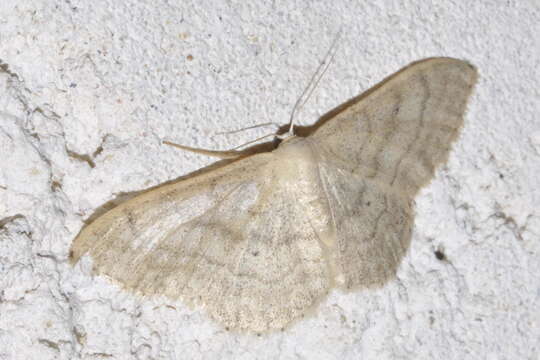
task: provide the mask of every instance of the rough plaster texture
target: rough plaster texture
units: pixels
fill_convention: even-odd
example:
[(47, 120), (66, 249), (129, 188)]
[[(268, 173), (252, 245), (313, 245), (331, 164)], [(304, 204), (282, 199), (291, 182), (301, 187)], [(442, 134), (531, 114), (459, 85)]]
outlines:
[[(0, 10), (0, 359), (375, 359), (538, 359), (540, 348), (540, 44), (540, 8), (537, 1), (371, 1), (181, 2), (156, 0), (106, 1), (2, 0)], [(286, 331), (262, 336), (229, 333), (209, 320), (203, 314), (166, 299), (139, 299), (101, 278), (92, 278), (84, 267), (68, 265), (69, 245), (89, 215), (122, 193), (144, 189), (210, 164), (213, 160), (160, 145), (162, 138), (193, 146), (217, 149), (230, 148), (276, 130), (270, 127), (221, 136), (216, 133), (267, 122), (286, 123), (293, 105), (339, 29), (344, 29), (336, 59), (299, 119), (302, 124), (314, 123), (319, 116), (414, 60), (431, 56), (450, 56), (469, 60), (479, 68), (480, 79), (470, 105), (463, 134), (434, 181), (417, 197), (417, 216), (412, 245), (398, 272), (398, 279), (378, 290), (349, 293), (334, 292), (320, 307), (318, 313)]]

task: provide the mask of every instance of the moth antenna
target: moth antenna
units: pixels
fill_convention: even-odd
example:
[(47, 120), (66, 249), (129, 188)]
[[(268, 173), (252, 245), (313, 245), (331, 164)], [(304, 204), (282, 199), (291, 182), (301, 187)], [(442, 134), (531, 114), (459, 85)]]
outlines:
[(297, 114), (310, 98), (322, 78), (328, 69), (335, 56), (337, 49), (338, 41), (341, 35), (342, 30), (340, 29), (337, 34), (332, 43), (323, 60), (319, 65), (315, 72), (310, 79), (309, 83), (303, 91), (293, 107), (290, 118), (289, 125), (288, 135), (290, 136), (294, 135), (294, 127), (295, 115)]

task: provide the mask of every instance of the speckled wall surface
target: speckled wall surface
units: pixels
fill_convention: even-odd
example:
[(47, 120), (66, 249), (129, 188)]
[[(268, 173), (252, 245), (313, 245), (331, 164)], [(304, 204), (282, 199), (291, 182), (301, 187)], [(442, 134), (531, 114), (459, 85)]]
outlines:
[[(539, 83), (540, 75), (540, 7), (536, 1), (433, 1), (193, 2), (153, 1), (4, 1), (0, 5), (0, 359), (465, 359), (536, 359), (540, 349), (540, 119)], [(85, 266), (72, 267), (68, 260), (70, 245), (89, 215), (123, 193), (142, 190), (210, 164), (215, 160), (161, 145), (164, 139), (187, 145), (213, 149), (228, 149), (275, 131), (273, 126), (222, 135), (218, 133), (269, 122), (286, 124), (294, 104), (340, 29), (339, 49), (333, 63), (298, 119), (301, 124), (313, 124), (320, 116), (413, 61), (432, 56), (449, 56), (467, 60), (478, 68), (480, 78), (471, 99), (462, 134), (452, 150), (449, 161), (416, 199), (416, 218), (412, 244), (394, 280), (381, 289), (348, 293), (332, 292), (315, 314), (284, 331), (260, 336), (227, 332), (200, 312), (164, 298), (140, 299), (103, 278), (90, 276)]]

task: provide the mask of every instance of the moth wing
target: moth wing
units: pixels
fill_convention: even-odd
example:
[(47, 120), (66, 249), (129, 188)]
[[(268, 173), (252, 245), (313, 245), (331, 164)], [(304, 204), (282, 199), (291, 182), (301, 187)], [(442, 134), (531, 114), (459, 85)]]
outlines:
[(433, 58), (413, 64), (387, 79), (364, 94), (348, 103), (344, 109), (321, 126), (310, 138), (318, 154), (319, 168), (336, 228), (336, 256), (344, 287), (381, 285), (394, 275), (409, 245), (412, 231), (414, 211), (412, 205), (413, 197), (421, 187), (432, 179), (436, 167), (447, 159), (451, 145), (456, 138), (462, 125), (466, 103), (476, 79), (476, 70), (466, 62), (448, 58)]
[(293, 319), (300, 316), (329, 290), (330, 282), (328, 267), (308, 217), (295, 199), (300, 196), (289, 183), (280, 181), (279, 164), (272, 153), (251, 156), (205, 174), (160, 187), (138, 196), (106, 213), (82, 230), (72, 246), (73, 261), (85, 254), (92, 256), (95, 273), (107, 275), (125, 287), (144, 295), (161, 294), (173, 299), (178, 298), (192, 305), (202, 305), (211, 316), (229, 328), (259, 331), (283, 327)]
[(336, 281), (337, 285), (345, 289), (352, 289), (360, 286), (364, 287), (381, 286), (389, 280), (394, 277), (399, 265), (409, 246), (414, 220), (414, 215), (411, 201), (407, 198), (372, 180), (347, 172), (331, 163), (322, 163), (320, 167), (321, 180), (324, 185), (335, 226), (335, 244), (332, 248), (337, 276)]
[(326, 122), (310, 137), (327, 157), (348, 171), (390, 186), (408, 195), (413, 195), (432, 178), (436, 167), (447, 159), (451, 145), (456, 139), (463, 124), (463, 117), (467, 101), (476, 81), (477, 74), (475, 68), (467, 62), (449, 58), (432, 58), (414, 63), (388, 78), (365, 93), (345, 104), (337, 115)]

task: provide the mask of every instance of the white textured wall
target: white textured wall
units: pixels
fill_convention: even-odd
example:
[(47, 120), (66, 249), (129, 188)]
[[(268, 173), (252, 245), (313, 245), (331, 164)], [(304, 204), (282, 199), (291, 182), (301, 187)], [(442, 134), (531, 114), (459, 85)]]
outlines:
[[(231, 1), (98, 0), (94, 1), (2, 0), (0, 7), (0, 287), (0, 359), (520, 359), (538, 359), (540, 348), (540, 47), (540, 8), (537, 0), (489, 1), (296, 1), (255, 2)], [(201, 313), (165, 299), (139, 300), (102, 278), (91, 278), (81, 267), (72, 268), (67, 261), (70, 244), (88, 215), (121, 193), (144, 189), (210, 164), (213, 160), (160, 145), (161, 138), (188, 145), (217, 149), (230, 148), (275, 130), (269, 127), (221, 136), (215, 133), (270, 121), (285, 124), (293, 105), (341, 26), (343, 30), (338, 55), (299, 120), (310, 125), (322, 114), (414, 60), (441, 55), (467, 59), (478, 67), (481, 76), (469, 108), (463, 133), (437, 178), (417, 197), (417, 217), (412, 246), (399, 271), (397, 279), (380, 290), (349, 293), (334, 292), (320, 307), (316, 315), (283, 332), (259, 337), (227, 333)], [(434, 251), (444, 252), (446, 260), (437, 260)]]

